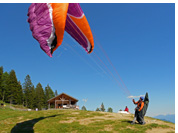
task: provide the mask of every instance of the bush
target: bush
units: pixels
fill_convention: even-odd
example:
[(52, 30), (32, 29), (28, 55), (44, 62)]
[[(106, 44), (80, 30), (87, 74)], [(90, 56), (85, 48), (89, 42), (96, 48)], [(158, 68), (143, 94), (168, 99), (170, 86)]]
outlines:
[(109, 107), (107, 112), (113, 112), (113, 109), (110, 107)]
[(97, 107), (96, 111), (100, 111), (99, 107), (98, 109)]

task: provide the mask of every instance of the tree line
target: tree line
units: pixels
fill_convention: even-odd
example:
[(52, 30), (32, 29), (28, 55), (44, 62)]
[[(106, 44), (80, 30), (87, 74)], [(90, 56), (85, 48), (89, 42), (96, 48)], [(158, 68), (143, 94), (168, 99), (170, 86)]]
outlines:
[(57, 90), (54, 93), (53, 91), (49, 85), (49, 83), (43, 90), (43, 88), (40, 82), (36, 85), (36, 88), (33, 84), (31, 80), (30, 75), (27, 75), (23, 84), (17, 79), (16, 74), (14, 70), (12, 70), (8, 73), (3, 71), (3, 67), (1, 65), (0, 70), (0, 100), (3, 102), (22, 105), (28, 108), (34, 109), (37, 108), (40, 110), (43, 108), (48, 108), (47, 100), (48, 100), (58, 95)]
[[(105, 112), (105, 108), (103, 103), (102, 103), (100, 108), (97, 108), (96, 111), (98, 111)], [(113, 110), (110, 106), (107, 111), (107, 112), (111, 112), (112, 114)], [(87, 110), (85, 106), (82, 106), (81, 110), (87, 111), (85, 110)]]

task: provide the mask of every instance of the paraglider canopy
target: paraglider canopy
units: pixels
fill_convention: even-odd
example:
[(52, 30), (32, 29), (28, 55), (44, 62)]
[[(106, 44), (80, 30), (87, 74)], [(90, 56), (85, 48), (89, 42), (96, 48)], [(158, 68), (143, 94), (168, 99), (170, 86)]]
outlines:
[(90, 27), (86, 18), (79, 4), (77, 3), (34, 3), (30, 5), (27, 16), (28, 15), (29, 16), (28, 21), (30, 25), (30, 29), (32, 32), (33, 37), (37, 40), (40, 44), (41, 49), (49, 56), (52, 57), (53, 52), (61, 45), (63, 40), (64, 32), (65, 31), (69, 34), (84, 48), (87, 53), (91, 53), (93, 50), (94, 46), (94, 42), (92, 33)]

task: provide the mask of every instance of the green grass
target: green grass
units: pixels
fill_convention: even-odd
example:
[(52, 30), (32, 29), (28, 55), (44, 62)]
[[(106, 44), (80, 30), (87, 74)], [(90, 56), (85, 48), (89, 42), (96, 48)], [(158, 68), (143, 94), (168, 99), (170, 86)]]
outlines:
[[(112, 119), (112, 116), (108, 116), (109, 112), (107, 115), (104, 113), (90, 111), (70, 110), (58, 110), (36, 111), (15, 111), (11, 109), (5, 108), (7, 109), (0, 109), (0, 131), (3, 132), (27, 132), (31, 133), (36, 132), (48, 133), (50, 132), (54, 133), (63, 132), (83, 132), (94, 133), (92, 132), (99, 133), (103, 133), (116, 132), (123, 133), (130, 132), (132, 133), (141, 132), (141, 133), (153, 128), (171, 128), (167, 125), (162, 125), (155, 123), (143, 125), (136, 124), (131, 126), (130, 121), (132, 118), (129, 120), (117, 119)], [(85, 120), (86, 124), (80, 123)], [(104, 118), (109, 118), (107, 119)]]

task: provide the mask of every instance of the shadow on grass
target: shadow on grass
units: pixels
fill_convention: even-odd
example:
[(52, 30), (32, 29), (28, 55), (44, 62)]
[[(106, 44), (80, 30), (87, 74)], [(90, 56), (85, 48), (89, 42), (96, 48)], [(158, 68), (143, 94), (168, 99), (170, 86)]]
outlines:
[(30, 120), (19, 123), (18, 123), (12, 128), (11, 133), (34, 133), (34, 129), (33, 128), (35, 124), (41, 120), (52, 117), (55, 117), (59, 115), (50, 115), (52, 116), (42, 117), (41, 117)]

